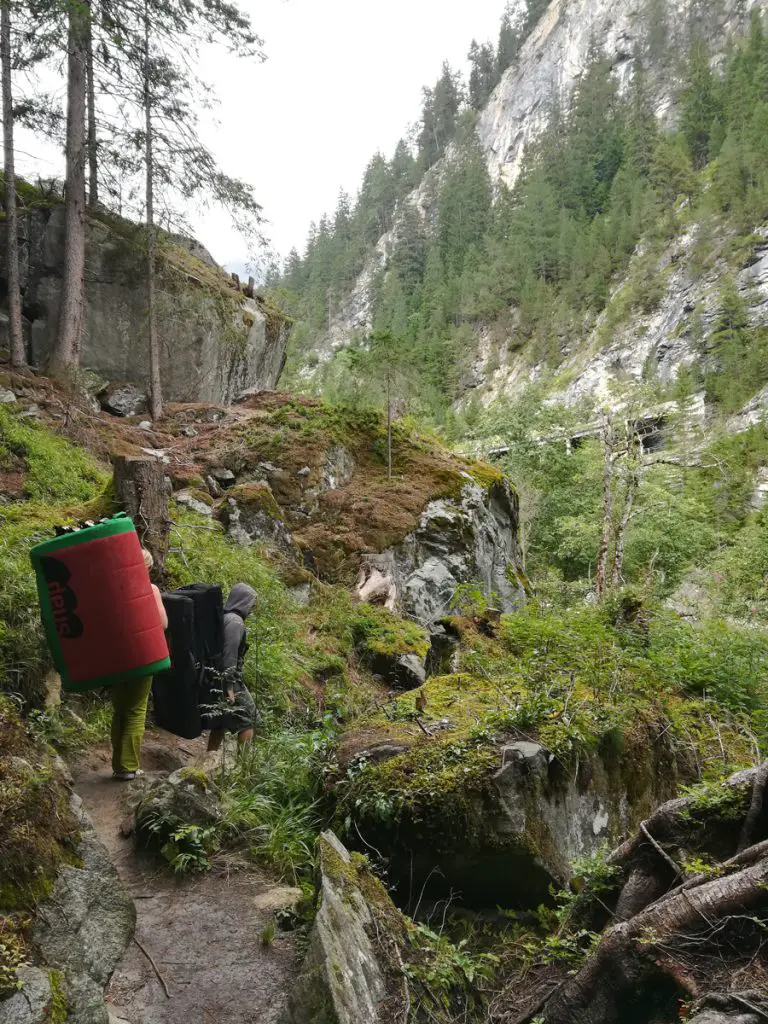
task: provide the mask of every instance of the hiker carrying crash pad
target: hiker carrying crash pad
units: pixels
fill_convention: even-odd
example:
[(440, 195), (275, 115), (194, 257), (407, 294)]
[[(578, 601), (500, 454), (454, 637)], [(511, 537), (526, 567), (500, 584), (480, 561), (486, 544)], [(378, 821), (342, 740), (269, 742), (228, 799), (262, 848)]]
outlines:
[(43, 626), (55, 666), (67, 691), (81, 692), (147, 677), (168, 667), (170, 663), (165, 636), (134, 524), (124, 513), (97, 524), (69, 532), (36, 546), (29, 552), (37, 580)]

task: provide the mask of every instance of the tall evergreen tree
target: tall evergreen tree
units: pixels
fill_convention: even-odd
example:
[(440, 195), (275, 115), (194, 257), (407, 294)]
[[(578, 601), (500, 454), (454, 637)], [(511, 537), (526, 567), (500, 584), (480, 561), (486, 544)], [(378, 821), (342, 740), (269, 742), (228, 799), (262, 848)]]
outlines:
[(11, 37), (12, 30), (11, 17), (11, 0), (0, 0), (0, 68), (1, 72), (4, 149), (4, 190), (6, 233), (6, 261), (8, 296), (10, 357), (12, 366), (19, 367), (27, 363), (22, 328), (19, 251), (19, 226), (17, 213), (14, 138), (14, 115), (12, 81), (13, 51)]
[(433, 89), (425, 89), (420, 132), (418, 140), (420, 165), (425, 170), (432, 166), (443, 154), (447, 146), (454, 138), (462, 96), (460, 76), (451, 69), (449, 64), (444, 62), (441, 75)]
[(484, 106), (498, 81), (497, 59), (492, 45), (487, 43), (480, 45), (473, 39), (468, 56), (471, 67), (469, 81), (469, 101), (471, 108), (477, 111)]
[(64, 258), (57, 338), (49, 361), (49, 372), (55, 376), (64, 374), (68, 369), (79, 365), (85, 309), (85, 235), (86, 231), (85, 196), (86, 134), (85, 128), (86, 106), (86, 65), (87, 43), (90, 31), (90, 5), (80, 0), (72, 0), (68, 9), (67, 48), (67, 107), (65, 201), (65, 233)]
[(438, 203), (438, 238), (444, 265), (460, 274), (465, 257), (470, 248), (481, 246), (490, 222), (492, 199), (491, 184), (484, 155), (478, 139), (474, 132), (463, 146), (457, 160), (453, 161), (447, 170), (440, 191)]
[(721, 113), (720, 99), (718, 93), (718, 86), (711, 68), (709, 49), (704, 39), (698, 35), (693, 38), (687, 64), (685, 85), (680, 98), (680, 128), (686, 140), (695, 171), (703, 168), (711, 157), (716, 155), (710, 144), (713, 128)]

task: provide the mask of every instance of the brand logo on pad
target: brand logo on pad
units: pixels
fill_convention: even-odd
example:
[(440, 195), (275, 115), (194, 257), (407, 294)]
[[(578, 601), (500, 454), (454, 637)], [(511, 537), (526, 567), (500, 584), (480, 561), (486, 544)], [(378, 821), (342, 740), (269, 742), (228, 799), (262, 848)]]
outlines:
[(54, 624), (58, 635), (60, 639), (76, 639), (83, 634), (84, 629), (81, 619), (74, 613), (77, 606), (77, 599), (75, 593), (68, 585), (71, 574), (66, 565), (55, 557), (46, 556), (41, 559), (41, 568), (47, 584)]

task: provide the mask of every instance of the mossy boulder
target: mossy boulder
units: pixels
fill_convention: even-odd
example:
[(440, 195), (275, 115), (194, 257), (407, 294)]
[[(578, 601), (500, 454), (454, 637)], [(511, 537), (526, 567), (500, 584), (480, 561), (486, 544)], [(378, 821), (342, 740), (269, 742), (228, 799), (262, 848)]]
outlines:
[(388, 684), (396, 689), (412, 690), (424, 684), (426, 677), (426, 658), (429, 651), (429, 637), (425, 630), (417, 624), (402, 618), (380, 607), (365, 605), (360, 605), (353, 616), (351, 626), (358, 653), (365, 665)]
[[(161, 352), (161, 372), (164, 392), (169, 400), (229, 402), (246, 388), (274, 388), (281, 372), (290, 321), (262, 299), (245, 297), (221, 269), (200, 258), (199, 247), (161, 232), (158, 239), (157, 321), (165, 342)], [(135, 344), (145, 327), (145, 301), (140, 287), (146, 241), (144, 227), (104, 211), (97, 211), (86, 221), (86, 284), (85, 323), (82, 365), (107, 379), (143, 385), (149, 375), (148, 347)], [(23, 247), (21, 272), (25, 306), (32, 318), (29, 330), (31, 363), (43, 366), (54, 344), (65, 247), (64, 205), (57, 199), (25, 209), (19, 230), (28, 243)], [(140, 408), (134, 401), (113, 405), (129, 415)]]
[[(326, 582), (354, 583), (362, 561), (372, 555), (395, 552), (404, 611), (411, 612), (420, 583), (414, 578), (407, 593), (402, 587), (429, 558), (440, 562), (446, 573), (437, 595), (432, 597), (426, 618), (449, 601), (459, 583), (475, 581), (487, 595), (501, 593), (504, 609), (514, 606), (519, 587), (507, 577), (507, 566), (519, 563), (516, 495), (499, 470), (459, 458), (402, 424), (395, 424), (393, 474), (387, 472), (385, 420), (375, 412), (329, 406), (317, 401), (273, 393), (256, 395), (236, 407), (236, 416), (218, 432), (215, 449), (199, 459), (203, 475), (216, 464), (228, 466), (245, 490), (240, 501), (232, 491), (245, 532), (257, 537), (270, 529), (264, 519), (276, 519), (273, 499), (306, 567)], [(183, 449), (196, 450), (196, 441), (182, 442), (177, 457), (184, 458)], [(257, 481), (269, 486), (255, 491)]]
[(300, 975), (289, 997), (290, 1024), (375, 1024), (380, 1020), (397, 1018), (381, 1015), (386, 1004), (390, 1013), (399, 1008), (402, 1014), (402, 982), (397, 978), (395, 949), (403, 943), (405, 932), (404, 922), (381, 883), (371, 872), (364, 857), (349, 852), (332, 832), (324, 832), (318, 840), (318, 898), (317, 910), (310, 934), (308, 950)]
[(703, 765), (735, 766), (750, 759), (748, 741), (728, 719), (716, 720), (713, 704), (686, 695), (668, 682), (665, 640), (651, 629), (651, 639), (606, 624), (599, 609), (564, 615), (530, 608), (492, 623), (483, 615), (445, 620), (460, 644), (454, 653), (459, 672), (430, 678), (417, 691), (394, 697), (374, 712), (360, 717), (343, 733), (338, 750), (340, 770), (332, 788), (338, 802), (338, 825), (352, 821), (348, 837), (353, 842), (357, 830), (388, 859), (390, 876), (409, 891), (428, 882), (427, 889), (442, 898), (451, 891), (473, 905), (527, 907), (549, 899), (549, 885), (560, 887), (569, 879), (574, 860), (618, 839), (676, 791), (679, 784), (695, 781)]
[(220, 504), (218, 514), (228, 533), (238, 543), (245, 546), (256, 543), (266, 544), (289, 556), (299, 557), (282, 511), (268, 482), (261, 480), (237, 485), (229, 490), (226, 497)]

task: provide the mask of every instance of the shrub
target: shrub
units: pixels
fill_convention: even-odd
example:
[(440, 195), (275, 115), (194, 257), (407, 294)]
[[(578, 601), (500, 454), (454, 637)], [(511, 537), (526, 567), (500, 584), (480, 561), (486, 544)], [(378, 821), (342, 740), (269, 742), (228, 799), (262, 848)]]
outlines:
[(710, 621), (695, 626), (670, 618), (657, 618), (651, 628), (650, 661), (663, 679), (689, 693), (707, 695), (733, 712), (754, 712), (765, 707), (767, 692), (766, 673), (768, 669), (768, 637), (764, 632), (733, 626), (721, 621)]

